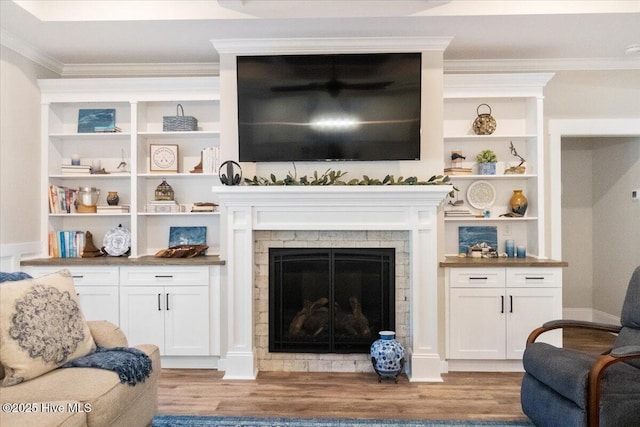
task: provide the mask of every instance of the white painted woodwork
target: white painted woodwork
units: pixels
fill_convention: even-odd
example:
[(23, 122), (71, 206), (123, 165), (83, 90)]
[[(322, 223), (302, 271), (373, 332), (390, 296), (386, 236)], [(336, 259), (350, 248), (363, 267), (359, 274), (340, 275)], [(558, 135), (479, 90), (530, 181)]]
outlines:
[(438, 343), (439, 330), (437, 276), (437, 211), (446, 194), (451, 190), (451, 186), (331, 186), (325, 187), (303, 186), (275, 187), (258, 186), (254, 187), (214, 187), (214, 193), (221, 204), (222, 224), (223, 258), (227, 260), (228, 316), (227, 328), (228, 348), (225, 364), (225, 379), (251, 379), (257, 376), (253, 336), (253, 230), (405, 230), (410, 232), (411, 251), (410, 270), (411, 304), (411, 338), (409, 372), (411, 381), (441, 381), (441, 360)]

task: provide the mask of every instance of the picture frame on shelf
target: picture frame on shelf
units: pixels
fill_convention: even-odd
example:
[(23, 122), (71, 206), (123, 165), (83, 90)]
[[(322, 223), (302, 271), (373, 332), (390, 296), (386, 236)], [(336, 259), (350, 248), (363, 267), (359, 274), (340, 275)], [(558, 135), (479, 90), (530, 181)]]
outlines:
[(169, 248), (180, 245), (206, 245), (206, 236), (207, 226), (171, 226), (169, 233)]
[(116, 109), (79, 109), (78, 118), (78, 122), (77, 133), (84, 133), (109, 132), (116, 132), (118, 129), (115, 124)]
[(150, 144), (150, 152), (149, 156), (150, 162), (149, 169), (151, 173), (178, 173), (178, 164), (179, 148), (177, 144)]

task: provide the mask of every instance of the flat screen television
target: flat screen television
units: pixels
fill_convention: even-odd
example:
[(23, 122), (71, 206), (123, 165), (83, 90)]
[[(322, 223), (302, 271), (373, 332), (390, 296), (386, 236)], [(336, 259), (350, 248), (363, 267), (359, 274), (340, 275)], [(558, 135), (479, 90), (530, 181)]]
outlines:
[(341, 160), (375, 161), (390, 160), (418, 160), (420, 156), (421, 54), (417, 53), (385, 53), (380, 54), (283, 55), (273, 56), (238, 56), (237, 61), (238, 116), (239, 132), (239, 160), (245, 162), (267, 162)]

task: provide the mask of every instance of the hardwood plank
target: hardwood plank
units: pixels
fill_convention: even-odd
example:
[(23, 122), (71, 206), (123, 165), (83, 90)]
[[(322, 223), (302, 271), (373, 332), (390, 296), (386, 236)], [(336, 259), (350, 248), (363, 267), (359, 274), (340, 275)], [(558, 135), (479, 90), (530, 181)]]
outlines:
[[(443, 375), (443, 383), (412, 383), (403, 375), (397, 385), (392, 382), (378, 383), (376, 374), (345, 373), (261, 372), (255, 381), (224, 381), (223, 372), (211, 370), (162, 369), (159, 381), (159, 414), (166, 414), (322, 418), (405, 419), (512, 420), (525, 419), (520, 406), (520, 385), (523, 373), (452, 372)], [(615, 337), (609, 334), (568, 330), (564, 334), (565, 346), (599, 354), (610, 346)]]

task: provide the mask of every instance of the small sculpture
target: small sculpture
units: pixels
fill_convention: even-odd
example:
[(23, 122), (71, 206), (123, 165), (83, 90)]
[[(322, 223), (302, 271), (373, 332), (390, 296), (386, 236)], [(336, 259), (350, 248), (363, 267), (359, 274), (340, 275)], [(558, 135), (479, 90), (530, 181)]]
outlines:
[(82, 254), (82, 258), (87, 258), (100, 257), (105, 255), (101, 250), (97, 248), (93, 242), (93, 234), (89, 231), (85, 231), (85, 246)]
[(525, 165), (524, 167), (525, 159), (518, 154), (514, 146), (512, 140), (510, 143), (510, 150), (512, 155), (520, 159), (520, 163), (516, 166), (510, 167), (505, 170), (505, 174), (524, 174), (526, 170), (526, 169)]

